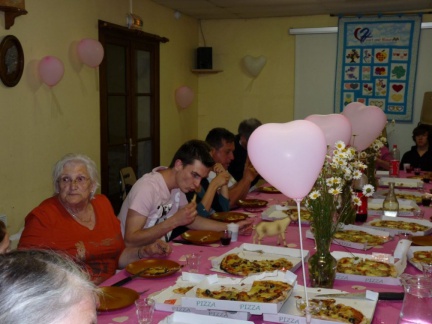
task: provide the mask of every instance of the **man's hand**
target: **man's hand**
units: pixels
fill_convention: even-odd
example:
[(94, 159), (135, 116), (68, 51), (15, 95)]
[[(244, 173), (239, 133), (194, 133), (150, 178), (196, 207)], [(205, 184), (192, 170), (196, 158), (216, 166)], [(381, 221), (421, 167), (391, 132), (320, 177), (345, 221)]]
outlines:
[(251, 235), (253, 230), (254, 220), (253, 218), (248, 218), (246, 219), (241, 221), (237, 223), (239, 226), (239, 234), (242, 235)]
[(155, 256), (165, 256), (169, 255), (172, 251), (172, 247), (167, 243), (159, 239), (158, 240), (151, 244), (147, 245), (143, 247), (143, 252), (144, 252), (146, 256), (150, 257)]
[(196, 204), (195, 199), (193, 199), (190, 203), (186, 205), (175, 213), (175, 214), (167, 220), (175, 222), (176, 226), (174, 227), (187, 225), (192, 223), (197, 215)]
[(258, 176), (258, 173), (250, 161), (249, 157), (247, 157), (245, 164), (243, 175), (243, 178), (246, 179), (251, 182)]

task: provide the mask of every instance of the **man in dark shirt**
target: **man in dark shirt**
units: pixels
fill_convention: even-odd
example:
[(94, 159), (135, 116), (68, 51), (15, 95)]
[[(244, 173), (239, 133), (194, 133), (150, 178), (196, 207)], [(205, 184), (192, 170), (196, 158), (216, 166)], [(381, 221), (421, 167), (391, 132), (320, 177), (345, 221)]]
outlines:
[(429, 148), (430, 138), (431, 134), (431, 130), (430, 126), (421, 124), (414, 129), (412, 138), (417, 145), (411, 147), (411, 150), (406, 152), (403, 156), (400, 165), (402, 170), (404, 164), (408, 163), (414, 168), (421, 168), (422, 171), (432, 171), (432, 152)]

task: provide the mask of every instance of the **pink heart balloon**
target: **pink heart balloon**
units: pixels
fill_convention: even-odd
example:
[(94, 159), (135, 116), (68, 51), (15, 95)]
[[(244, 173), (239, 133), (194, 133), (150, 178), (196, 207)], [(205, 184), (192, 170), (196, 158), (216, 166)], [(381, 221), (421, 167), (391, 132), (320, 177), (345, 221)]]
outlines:
[(352, 131), (351, 123), (346, 117), (340, 114), (319, 115), (315, 114), (307, 117), (304, 119), (312, 122), (320, 127), (324, 134), (326, 141), (328, 147), (332, 149), (337, 141), (343, 141), (346, 145), (350, 142)]
[(352, 127), (352, 136), (350, 141), (350, 145), (356, 147), (359, 152), (367, 148), (381, 133), (387, 122), (387, 118), (384, 112), (379, 107), (373, 106), (366, 106), (363, 104), (358, 102), (354, 102), (347, 105), (341, 113), (350, 120)]
[(248, 154), (253, 165), (263, 178), (287, 196), (294, 199), (302, 199), (310, 192), (318, 176), (323, 165), (327, 149), (324, 135), (321, 129), (312, 122), (304, 120), (297, 120), (291, 122), (282, 124), (272, 123), (265, 124), (257, 128), (252, 134), (248, 142)]

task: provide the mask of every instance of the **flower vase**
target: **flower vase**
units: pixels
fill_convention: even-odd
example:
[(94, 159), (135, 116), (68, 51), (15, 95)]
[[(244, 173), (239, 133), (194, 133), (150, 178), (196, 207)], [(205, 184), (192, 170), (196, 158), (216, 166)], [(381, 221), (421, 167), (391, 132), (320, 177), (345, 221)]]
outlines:
[(343, 187), (342, 192), (340, 197), (341, 199), (341, 206), (343, 206), (343, 210), (338, 209), (338, 213), (341, 214), (339, 218), (341, 222), (342, 222), (347, 225), (356, 223), (355, 222), (356, 216), (356, 210), (352, 201), (351, 183), (349, 182)]
[(330, 238), (320, 239), (315, 238), (317, 252), (309, 258), (308, 264), (310, 283), (311, 287), (333, 288), (335, 278), (336, 274), (337, 264), (337, 260), (330, 254), (331, 236)]
[(376, 168), (376, 156), (372, 155), (374, 156), (369, 156), (366, 161), (367, 168), (366, 171), (366, 175), (368, 180), (368, 184), (372, 185), (376, 191), (377, 187)]

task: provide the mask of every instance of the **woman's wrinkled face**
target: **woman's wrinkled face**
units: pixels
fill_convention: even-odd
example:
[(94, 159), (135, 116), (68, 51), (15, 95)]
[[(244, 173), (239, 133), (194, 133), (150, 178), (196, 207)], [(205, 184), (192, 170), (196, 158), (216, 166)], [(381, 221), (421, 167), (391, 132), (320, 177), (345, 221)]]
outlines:
[(10, 239), (8, 233), (6, 233), (3, 239), (0, 243), (0, 254), (2, 254), (6, 253), (10, 251)]
[(94, 185), (92, 181), (85, 165), (81, 163), (72, 162), (65, 164), (65, 165), (58, 179), (57, 179), (59, 187), (59, 198), (63, 203), (67, 205), (72, 206), (78, 205), (89, 201)]

